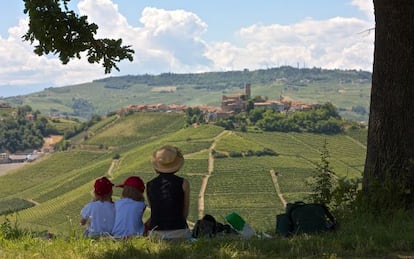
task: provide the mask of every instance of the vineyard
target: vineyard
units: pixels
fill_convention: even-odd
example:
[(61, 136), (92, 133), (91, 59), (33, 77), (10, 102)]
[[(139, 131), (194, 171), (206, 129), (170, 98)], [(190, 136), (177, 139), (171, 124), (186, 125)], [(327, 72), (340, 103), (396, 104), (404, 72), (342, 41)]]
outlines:
[[(16, 219), (20, 226), (38, 230), (47, 230), (57, 233), (66, 234), (70, 231), (82, 231), (78, 223), (80, 210), (92, 197), (92, 188), (94, 179), (105, 174), (115, 183), (120, 183), (129, 175), (139, 175), (146, 182), (155, 176), (150, 160), (153, 151), (161, 145), (170, 144), (178, 146), (185, 154), (185, 164), (178, 174), (190, 180), (190, 212), (189, 221), (194, 222), (198, 219), (200, 211), (214, 215), (219, 221), (224, 221), (224, 216), (234, 211), (239, 212), (255, 229), (268, 231), (274, 228), (276, 214), (281, 213), (284, 209), (271, 172), (275, 172), (282, 197), (288, 202), (304, 199), (311, 191), (309, 184), (315, 172), (315, 166), (320, 160), (320, 153), (325, 141), (330, 155), (330, 162), (334, 171), (339, 177), (346, 176), (351, 178), (360, 177), (364, 165), (365, 149), (362, 134), (355, 132), (349, 135), (325, 135), (290, 133), (248, 133), (225, 131), (220, 127), (209, 125), (182, 128), (185, 118), (181, 114), (138, 113), (115, 119), (111, 117), (90, 129), (93, 133), (81, 144), (110, 146), (110, 149), (83, 150), (81, 145), (77, 145), (75, 149), (51, 154), (37, 162), (15, 170), (1, 177), (0, 186), (0, 204), (2, 211), (19, 210), (16, 214), (6, 216), (11, 219)], [(211, 160), (210, 151), (214, 147), (215, 152), (227, 154), (238, 152), (244, 154), (247, 150), (258, 151), (266, 148), (275, 151), (275, 155), (254, 155), (235, 157), (225, 156)], [(200, 191), (203, 181), (207, 183), (206, 190), (203, 194), (204, 207), (199, 206)], [(113, 200), (119, 199), (121, 193), (119, 188), (114, 188)], [(213, 164), (213, 169), (209, 173), (209, 164)], [(117, 153), (119, 158), (113, 159)]]

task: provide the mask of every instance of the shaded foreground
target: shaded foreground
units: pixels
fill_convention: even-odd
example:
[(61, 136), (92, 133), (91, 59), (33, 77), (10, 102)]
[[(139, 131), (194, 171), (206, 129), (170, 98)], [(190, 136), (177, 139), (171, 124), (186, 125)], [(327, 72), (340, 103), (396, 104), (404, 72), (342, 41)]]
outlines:
[(288, 238), (274, 236), (270, 238), (255, 238), (243, 240), (238, 237), (204, 239), (182, 242), (170, 242), (151, 239), (144, 237), (122, 241), (85, 239), (76, 237), (80, 234), (74, 232), (72, 236), (59, 236), (49, 239), (40, 234), (35, 235), (24, 233), (11, 223), (1, 225), (0, 234), (0, 258), (142, 258), (290, 258), (414, 258), (414, 211), (376, 217), (366, 214), (350, 215), (345, 218), (340, 219), (341, 225), (337, 232), (309, 236), (305, 235)]

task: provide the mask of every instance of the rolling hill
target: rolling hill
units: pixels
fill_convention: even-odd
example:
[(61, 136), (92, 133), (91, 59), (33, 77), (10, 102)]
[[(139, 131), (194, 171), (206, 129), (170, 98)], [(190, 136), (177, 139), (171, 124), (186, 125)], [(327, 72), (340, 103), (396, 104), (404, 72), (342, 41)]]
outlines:
[[(93, 182), (95, 178), (106, 175), (115, 183), (119, 183), (131, 175), (138, 175), (147, 181), (154, 177), (154, 172), (151, 166), (150, 159), (153, 150), (164, 144), (177, 145), (185, 155), (185, 164), (179, 173), (190, 181), (191, 190), (190, 221), (194, 222), (205, 213), (210, 213), (222, 222), (225, 215), (234, 211), (238, 212), (257, 230), (268, 230), (274, 228), (275, 215), (283, 211), (283, 202), (278, 194), (288, 202), (302, 199), (309, 194), (310, 188), (307, 183), (314, 173), (315, 164), (319, 162), (321, 149), (325, 140), (331, 156), (330, 162), (337, 175), (353, 178), (360, 177), (364, 166), (366, 132), (353, 132), (341, 135), (320, 135), (304, 133), (260, 133), (227, 131), (220, 127), (209, 125), (183, 128), (185, 117), (180, 113), (135, 113), (121, 117), (109, 117), (90, 128), (85, 137), (78, 137), (71, 140), (74, 146), (71, 150), (49, 154), (41, 160), (1, 176), (0, 187), (0, 203), (1, 213), (19, 208), (19, 212), (6, 217), (17, 220), (19, 226), (36, 230), (47, 230), (61, 234), (82, 230), (78, 224), (80, 210), (92, 197)], [(246, 153), (249, 149), (254, 153), (266, 149), (274, 150), (278, 155), (223, 156), (215, 158), (214, 154)], [(118, 199), (121, 191), (115, 187), (113, 199)], [(272, 170), (278, 174), (272, 174)]]
[(242, 92), (245, 82), (251, 83), (252, 89), (252, 96), (262, 96), (272, 99), (279, 99), (281, 95), (292, 99), (310, 103), (322, 103), (330, 102), (334, 104), (343, 118), (361, 121), (368, 119), (369, 103), (371, 84), (371, 73), (363, 71), (349, 70), (329, 70), (317, 68), (306, 68), (280, 67), (263, 70), (245, 71), (212, 72), (196, 74), (177, 74), (169, 73), (157, 75), (144, 75), (113, 77), (106, 78), (83, 84), (60, 87), (47, 87), (42, 91), (26, 95), (4, 98), (0, 98), (0, 102), (8, 102), (14, 106), (29, 105), (35, 110), (39, 110), (43, 114), (58, 114), (85, 119), (90, 118), (93, 114), (104, 115), (131, 104), (153, 104), (157, 103), (172, 104), (183, 104), (189, 106), (204, 105), (220, 106), (222, 95), (229, 95)]

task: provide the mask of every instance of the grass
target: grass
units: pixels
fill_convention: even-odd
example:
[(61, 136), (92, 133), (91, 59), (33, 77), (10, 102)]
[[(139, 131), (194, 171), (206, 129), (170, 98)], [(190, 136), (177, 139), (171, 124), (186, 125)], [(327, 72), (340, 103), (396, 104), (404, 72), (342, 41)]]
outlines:
[(0, 197), (17, 196), (22, 192), (27, 191), (39, 185), (63, 175), (65, 177), (67, 173), (71, 172), (73, 170), (80, 169), (96, 160), (100, 160), (105, 153), (81, 151), (75, 151), (61, 152), (50, 154), (47, 158), (32, 164), (16, 170), (11, 174), (4, 175), (1, 179)]
[[(213, 126), (191, 127), (175, 130), (182, 121), (174, 123), (167, 118), (151, 133), (145, 127), (148, 114), (128, 116), (111, 125), (110, 119), (94, 129), (95, 135), (87, 141), (94, 141), (98, 144), (108, 143), (106, 139), (112, 139), (116, 149), (86, 151), (79, 148), (50, 155), (39, 161), (0, 177), (0, 204), (25, 209), (0, 218), (0, 258), (219, 258), (401, 258), (414, 255), (414, 212), (396, 213), (392, 215), (384, 214), (378, 218), (364, 212), (343, 215), (336, 214), (340, 221), (340, 228), (336, 233), (288, 238), (274, 236), (276, 216), (285, 210), (278, 196), (269, 171), (273, 169), (278, 173), (278, 182), (285, 201), (291, 202), (304, 199), (311, 189), (307, 184), (320, 157), (320, 152), (323, 142), (327, 140), (332, 162), (340, 175), (357, 175), (363, 162), (364, 152), (363, 133), (353, 132), (348, 135), (325, 135), (286, 133), (234, 133), (219, 135), (224, 129)], [(79, 212), (83, 205), (90, 201), (94, 178), (103, 175), (110, 177), (114, 183), (119, 183), (131, 175), (140, 175), (146, 182), (155, 176), (150, 160), (153, 150), (163, 144), (174, 144), (184, 151), (186, 161), (179, 174), (190, 181), (190, 222), (198, 220), (198, 197), (202, 180), (208, 172), (208, 149), (214, 142), (220, 151), (226, 152), (268, 148), (276, 151), (278, 156), (257, 156), (215, 159), (212, 175), (209, 179), (205, 195), (205, 213), (210, 213), (223, 223), (225, 215), (234, 211), (238, 212), (257, 232), (271, 234), (271, 238), (255, 238), (244, 240), (237, 237), (228, 237), (198, 240), (194, 242), (168, 242), (142, 237), (119, 242), (108, 240), (93, 240), (81, 238), (83, 229), (79, 225)], [(132, 144), (128, 144), (122, 139), (117, 143), (118, 135), (127, 127), (133, 127), (135, 132), (131, 134)], [(44, 238), (45, 231), (55, 233), (54, 239)], [(120, 189), (114, 188), (114, 200), (120, 198)], [(121, 154), (118, 161), (112, 159), (115, 153)], [(26, 234), (25, 229), (36, 232)], [(147, 139), (151, 135), (156, 137)]]
[(48, 121), (53, 125), (51, 126), (55, 127), (59, 132), (63, 132), (68, 129), (73, 129), (76, 127), (80, 126), (81, 123), (75, 121), (70, 119), (60, 118), (59, 119), (51, 120)]
[(155, 113), (150, 114), (144, 113), (134, 113), (134, 114), (122, 117), (119, 122), (102, 131), (98, 131), (95, 135), (86, 141), (85, 144), (95, 145), (116, 146), (121, 146), (135, 144), (143, 140), (150, 138), (154, 138), (158, 136), (180, 130), (184, 124), (184, 115), (176, 113), (167, 113), (169, 114)]
[(45, 238), (45, 233), (35, 234), (25, 233), (19, 226), (12, 223), (0, 225), (0, 258), (139, 258), (277, 258), (412, 258), (414, 254), (414, 211), (390, 213), (384, 213), (379, 217), (375, 217), (370, 214), (361, 212), (347, 215), (340, 219), (341, 224), (339, 229), (335, 232), (316, 235), (304, 235), (285, 238), (273, 235), (273, 229), (269, 229), (270, 238), (255, 237), (248, 239), (233, 236), (182, 242), (171, 242), (142, 237), (121, 241), (114, 241), (106, 239), (94, 240), (82, 238), (78, 232), (74, 231), (68, 236), (58, 235), (51, 239)]

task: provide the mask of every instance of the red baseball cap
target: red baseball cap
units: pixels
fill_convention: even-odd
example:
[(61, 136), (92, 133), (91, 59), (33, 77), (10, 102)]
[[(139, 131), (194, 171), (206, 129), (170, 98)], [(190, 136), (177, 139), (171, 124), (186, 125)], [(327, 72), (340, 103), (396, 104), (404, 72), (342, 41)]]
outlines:
[(117, 187), (121, 187), (128, 186), (135, 188), (141, 192), (142, 193), (143, 193), (145, 189), (145, 185), (143, 181), (140, 177), (136, 176), (131, 176), (126, 179), (123, 184), (117, 185)]
[(106, 177), (101, 177), (95, 181), (94, 188), (94, 190), (95, 194), (100, 195), (105, 195), (111, 192), (112, 191), (112, 187), (114, 184)]

